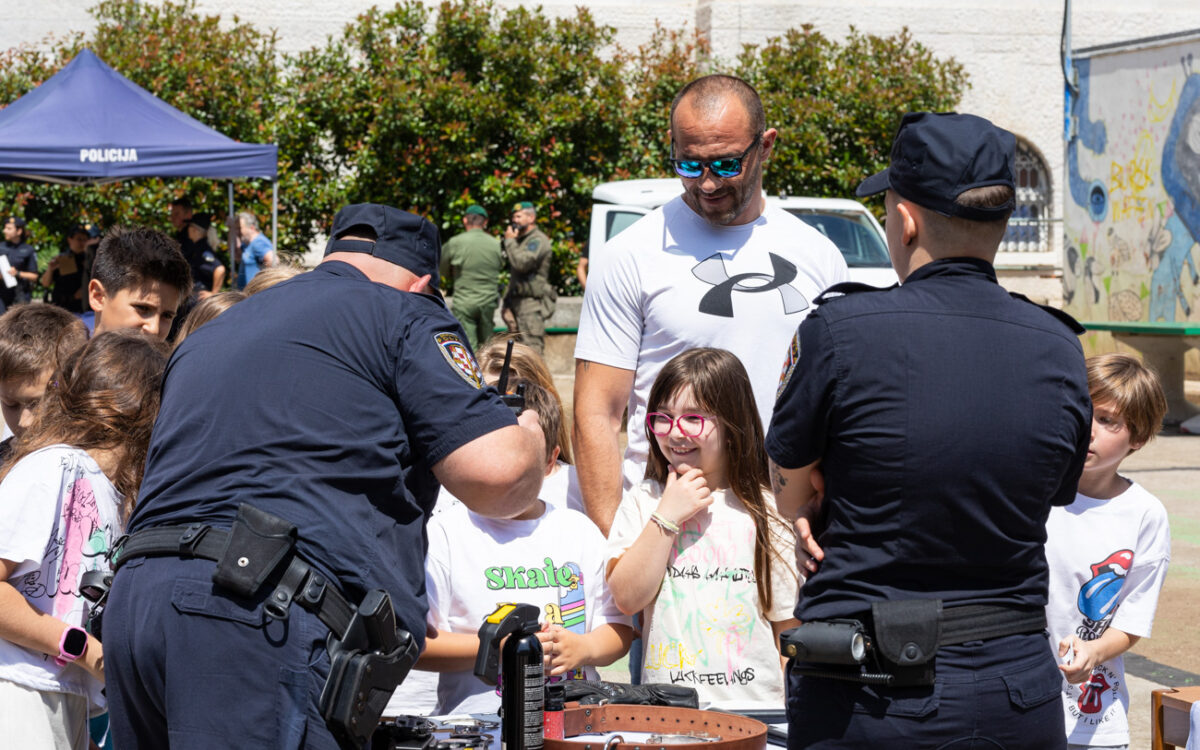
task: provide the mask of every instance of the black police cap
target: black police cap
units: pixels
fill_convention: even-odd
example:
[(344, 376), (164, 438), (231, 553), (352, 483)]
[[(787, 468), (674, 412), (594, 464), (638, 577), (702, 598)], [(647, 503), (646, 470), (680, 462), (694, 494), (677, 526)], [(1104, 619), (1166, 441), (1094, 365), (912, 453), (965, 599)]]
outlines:
[[(419, 276), (429, 274), (431, 278), (430, 286), (436, 288), (439, 278), (440, 242), (437, 230), (431, 223), (419, 216), (386, 205), (365, 203), (349, 205), (342, 208), (335, 217), (325, 255), (335, 252), (363, 252), (400, 266)], [(369, 227), (375, 236), (374, 242), (342, 239), (347, 235), (353, 234), (356, 227)]]
[(996, 207), (975, 207), (956, 204), (955, 199), (964, 192), (975, 188), (998, 185), (1014, 187), (1012, 164), (1015, 152), (1015, 135), (983, 118), (969, 114), (917, 112), (904, 115), (893, 144), (889, 168), (866, 178), (857, 188), (856, 196), (864, 197), (891, 189), (907, 200), (944, 215), (980, 221), (1004, 219), (1014, 207), (1013, 199)]

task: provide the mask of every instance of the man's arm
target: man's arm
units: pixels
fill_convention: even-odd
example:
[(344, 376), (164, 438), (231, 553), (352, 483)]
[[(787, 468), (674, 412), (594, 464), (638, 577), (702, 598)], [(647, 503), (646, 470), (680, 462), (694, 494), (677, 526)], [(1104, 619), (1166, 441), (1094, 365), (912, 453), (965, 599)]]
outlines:
[(797, 469), (786, 469), (769, 460), (770, 478), (778, 509), (783, 518), (793, 523), (796, 530), (798, 546), (797, 550), (799, 566), (809, 573), (815, 572), (824, 555), (823, 551), (816, 541), (814, 528), (816, 516), (820, 509), (822, 494), (818, 489), (822, 483), (817, 468), (819, 461)]
[(506, 240), (505, 249), (509, 264), (512, 270), (518, 273), (529, 273), (535, 271), (551, 251), (551, 245), (547, 240), (540, 238), (533, 238), (522, 247), (514, 240), (510, 241)]
[(525, 511), (540, 489), (544, 474), (544, 438), (535, 412), (527, 410), (520, 415), (517, 426), (507, 426), (487, 433), (459, 447), (431, 468), (440, 483), (471, 510), (487, 517), (509, 518)]
[(634, 384), (635, 371), (577, 359), (574, 392), (574, 418), (573, 439), (581, 494), (587, 514), (607, 537), (621, 499), (622, 481), (619, 437), (623, 415)]
[(225, 266), (221, 264), (214, 269), (213, 278), (213, 293), (220, 292), (225, 280), (227, 271)]

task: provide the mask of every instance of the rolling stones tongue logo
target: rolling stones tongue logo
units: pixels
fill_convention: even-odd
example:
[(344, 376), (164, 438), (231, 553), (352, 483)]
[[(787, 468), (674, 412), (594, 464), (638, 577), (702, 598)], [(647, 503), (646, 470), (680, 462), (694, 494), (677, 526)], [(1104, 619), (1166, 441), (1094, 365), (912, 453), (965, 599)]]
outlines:
[(1110, 686), (1104, 675), (1098, 672), (1093, 672), (1083, 686), (1077, 704), (1081, 712), (1085, 714), (1094, 714), (1103, 711), (1103, 703), (1102, 699), (1104, 692), (1108, 690)]

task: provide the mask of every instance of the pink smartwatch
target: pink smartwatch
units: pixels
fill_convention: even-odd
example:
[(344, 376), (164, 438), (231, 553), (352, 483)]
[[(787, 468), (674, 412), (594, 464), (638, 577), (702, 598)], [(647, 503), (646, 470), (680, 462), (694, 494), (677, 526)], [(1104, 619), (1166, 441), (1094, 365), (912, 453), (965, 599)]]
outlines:
[(84, 629), (76, 626), (68, 626), (63, 632), (59, 645), (59, 653), (54, 662), (59, 666), (64, 666), (75, 661), (86, 653), (88, 642), (88, 634)]

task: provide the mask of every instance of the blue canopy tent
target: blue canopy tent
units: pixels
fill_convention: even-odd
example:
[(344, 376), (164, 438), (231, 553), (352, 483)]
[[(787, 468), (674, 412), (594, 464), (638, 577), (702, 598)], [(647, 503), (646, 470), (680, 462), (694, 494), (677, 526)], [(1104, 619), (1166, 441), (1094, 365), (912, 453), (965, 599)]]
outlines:
[[(272, 180), (272, 241), (277, 237), (277, 147), (273, 144), (239, 143), (174, 108), (113, 70), (86, 48), (56, 74), (29, 93), (0, 110), (0, 179), (66, 184), (99, 184), (140, 177), (205, 177), (217, 179), (256, 178)], [(233, 185), (228, 183), (229, 213), (233, 213)]]

